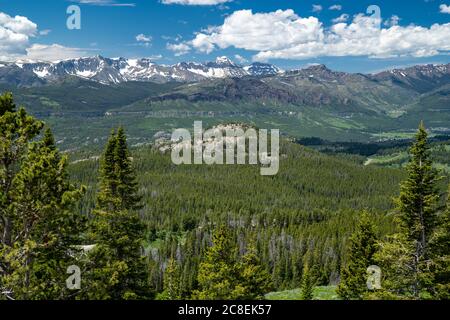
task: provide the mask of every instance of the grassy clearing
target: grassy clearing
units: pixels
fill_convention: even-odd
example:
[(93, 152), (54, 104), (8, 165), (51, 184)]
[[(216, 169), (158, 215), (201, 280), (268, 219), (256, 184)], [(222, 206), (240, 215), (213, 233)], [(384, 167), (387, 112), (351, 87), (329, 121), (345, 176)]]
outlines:
[[(339, 300), (339, 299), (336, 293), (336, 286), (319, 286), (314, 288), (314, 296), (313, 300)], [(294, 290), (290, 290), (268, 293), (265, 297), (269, 300), (301, 300), (301, 289), (292, 289)]]

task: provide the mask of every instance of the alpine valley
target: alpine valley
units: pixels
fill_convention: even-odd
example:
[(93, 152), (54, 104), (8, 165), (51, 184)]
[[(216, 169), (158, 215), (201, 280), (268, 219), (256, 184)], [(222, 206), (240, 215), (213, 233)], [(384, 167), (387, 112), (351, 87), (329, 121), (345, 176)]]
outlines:
[(77, 149), (84, 145), (94, 145), (108, 135), (110, 126), (122, 124), (128, 128), (128, 133), (134, 144), (144, 144), (153, 140), (155, 135), (180, 127), (191, 128), (193, 119), (203, 120), (209, 126), (227, 122), (243, 122), (265, 128), (278, 128), (284, 134), (296, 138), (312, 136), (334, 141), (379, 141), (410, 137), (420, 120), (424, 120), (432, 134), (444, 134), (450, 132), (450, 65), (418, 65), (403, 69), (395, 69), (373, 74), (357, 74), (333, 71), (322, 65), (313, 65), (303, 69), (285, 71), (271, 64), (255, 63), (245, 66), (238, 65), (226, 57), (218, 57), (216, 61), (203, 63), (185, 62), (169, 66), (157, 64), (148, 59), (107, 58), (100, 56), (52, 62), (17, 61), (13, 63), (0, 63), (0, 91), (12, 91), (18, 104), (26, 105), (29, 111), (49, 123), (55, 131), (61, 149)]

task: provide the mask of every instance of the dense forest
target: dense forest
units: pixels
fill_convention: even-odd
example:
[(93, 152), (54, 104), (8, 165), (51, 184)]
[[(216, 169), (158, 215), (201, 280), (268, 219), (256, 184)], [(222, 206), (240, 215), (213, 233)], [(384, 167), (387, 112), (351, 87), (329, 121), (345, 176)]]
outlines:
[[(50, 129), (15, 105), (9, 93), (0, 97), (0, 299), (263, 299), (267, 292), (301, 287), (302, 299), (312, 299), (313, 286), (336, 285), (340, 299), (449, 299), (450, 290), (449, 231), (450, 209), (446, 191), (449, 179), (433, 167), (426, 130), (422, 124), (410, 149), (406, 168), (387, 168), (363, 165), (352, 157), (319, 152), (288, 139), (281, 141), (279, 174), (272, 176), (260, 176), (258, 166), (246, 165), (172, 165), (170, 155), (150, 146), (128, 148), (125, 127), (113, 130), (101, 154), (65, 154), (58, 151)], [(368, 289), (366, 268), (376, 264), (382, 271), (381, 285)], [(68, 267), (74, 265), (80, 268), (81, 285), (73, 290), (66, 285)]]

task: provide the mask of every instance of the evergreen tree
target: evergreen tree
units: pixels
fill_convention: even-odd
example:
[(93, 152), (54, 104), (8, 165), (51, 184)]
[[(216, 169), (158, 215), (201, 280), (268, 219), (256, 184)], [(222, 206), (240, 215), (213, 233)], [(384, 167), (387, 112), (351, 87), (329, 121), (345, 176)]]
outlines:
[(436, 185), (438, 179), (436, 170), (432, 169), (432, 162), (427, 141), (427, 133), (423, 124), (421, 122), (416, 138), (415, 142), (410, 149), (411, 160), (407, 166), (408, 178), (401, 185), (401, 190), (400, 195), (396, 200), (397, 208), (400, 212), (399, 219), (401, 223), (402, 230), (405, 234), (408, 240), (415, 243), (416, 247), (416, 256), (419, 264), (420, 260), (426, 256), (429, 237), (433, 230), (435, 224), (437, 207), (439, 198), (439, 194)]
[(314, 280), (313, 280), (311, 272), (307, 264), (306, 263), (303, 272), (301, 286), (301, 299), (304, 300), (312, 300), (313, 298)]
[(239, 270), (240, 278), (239, 284), (243, 289), (243, 291), (240, 298), (248, 300), (254, 300), (263, 299), (266, 293), (270, 292), (272, 288), (272, 283), (271, 276), (261, 263), (257, 253), (254, 241), (251, 241), (247, 246), (247, 251), (239, 265)]
[(138, 194), (138, 185), (136, 181), (136, 176), (133, 170), (127, 145), (124, 129), (120, 127), (117, 132), (116, 141), (116, 146), (114, 152), (114, 158), (115, 170), (118, 184), (117, 185), (117, 193), (121, 201), (120, 207), (123, 209), (134, 210), (138, 209), (142, 207), (140, 204), (141, 198)]
[(90, 299), (142, 299), (151, 297), (151, 292), (148, 282), (148, 272), (146, 266), (145, 259), (142, 255), (142, 244), (145, 238), (145, 226), (138, 215), (133, 209), (139, 207), (139, 199), (135, 194), (137, 187), (134, 181), (134, 173), (131, 167), (125, 136), (121, 128), (116, 135), (113, 131), (108, 142), (103, 156), (99, 175), (100, 183), (100, 188), (97, 198), (98, 202), (90, 225), (90, 238), (95, 244), (95, 248), (88, 254), (88, 270), (87, 274), (89, 285), (82, 293)]
[(439, 226), (435, 235), (432, 241), (432, 248), (434, 261), (433, 276), (433, 288), (432, 293), (435, 298), (450, 300), (450, 185), (449, 187), (447, 197), (446, 209), (442, 216), (440, 217)]
[(427, 133), (423, 124), (421, 123), (410, 151), (411, 158), (406, 168), (408, 175), (407, 179), (400, 184), (400, 195), (395, 200), (400, 228), (400, 233), (393, 236), (386, 242), (380, 244), (380, 250), (375, 257), (382, 268), (384, 275), (384, 294), (392, 294), (398, 298), (409, 297), (417, 299), (430, 294), (433, 283), (430, 267), (432, 263), (432, 256), (430, 248), (430, 241), (435, 229), (437, 221), (437, 212), (439, 208), (439, 193), (437, 187), (438, 176), (433, 167), (427, 140)]
[(171, 258), (168, 262), (164, 275), (164, 291), (159, 295), (158, 299), (163, 300), (181, 300), (181, 280), (180, 267), (175, 259)]
[[(19, 238), (15, 237), (17, 246), (20, 242), (23, 247), (16, 252), (24, 262), (21, 268), (16, 268), (15, 274), (22, 273), (21, 281), (16, 282), (16, 296), (21, 298), (44, 299), (59, 299), (68, 297), (77, 293), (67, 292), (65, 283), (67, 267), (78, 263), (73, 255), (77, 250), (75, 246), (80, 244), (80, 235), (85, 229), (84, 218), (77, 212), (73, 210), (76, 203), (81, 197), (83, 189), (77, 189), (68, 182), (67, 168), (67, 158), (60, 156), (54, 144), (54, 140), (50, 130), (47, 130), (42, 141), (31, 144), (26, 158), (14, 181), (15, 189), (14, 199), (16, 215), (22, 219), (15, 224), (19, 229), (24, 231)], [(11, 251), (9, 257), (13, 256)]]
[(358, 223), (356, 230), (350, 238), (350, 246), (347, 266), (341, 271), (341, 280), (337, 290), (338, 295), (342, 298), (347, 300), (354, 299), (362, 299), (367, 290), (367, 269), (369, 266), (374, 264), (374, 255), (376, 251), (376, 236), (374, 231), (374, 227), (367, 212), (363, 212)]
[(194, 298), (202, 300), (230, 300), (239, 298), (243, 290), (239, 285), (238, 281), (239, 277), (238, 269), (236, 263), (236, 248), (233, 243), (232, 239), (227, 228), (222, 226), (216, 230), (213, 236), (213, 245), (207, 251), (204, 259), (199, 267), (198, 278), (199, 290), (194, 293)]
[(140, 208), (139, 203), (141, 199), (137, 194), (137, 184), (135, 174), (132, 168), (125, 134), (123, 128), (119, 128), (116, 134), (113, 130), (110, 136), (103, 156), (101, 160), (99, 180), (100, 178), (100, 183), (99, 192), (97, 196), (97, 208), (107, 210), (134, 210)]
[(79, 243), (79, 236), (83, 229), (84, 224), (80, 215), (72, 210), (74, 205), (83, 192), (69, 183), (66, 171), (67, 159), (60, 156), (54, 144), (54, 139), (49, 129), (45, 133), (43, 139), (32, 142), (39, 134), (43, 124), (27, 114), (23, 108), (16, 111), (11, 94), (0, 96), (0, 235), (0, 291), (3, 296), (12, 299), (58, 299), (69, 298), (71, 294), (66, 289), (66, 268), (75, 262), (72, 253), (76, 251), (75, 245)]
[(14, 102), (12, 93), (8, 92), (4, 93), (5, 94), (0, 95), (0, 116), (3, 116), (6, 112), (13, 113), (16, 111), (16, 106)]
[(151, 297), (151, 291), (148, 284), (148, 274), (145, 259), (142, 255), (142, 243), (145, 233), (145, 228), (138, 215), (125, 210), (112, 212), (99, 210), (94, 211), (94, 220), (91, 226), (91, 237), (94, 241), (95, 245), (88, 255), (86, 278), (88, 284), (83, 290), (83, 297), (91, 299), (113, 300), (130, 299), (143, 299)]
[(28, 115), (22, 107), (16, 112), (12, 94), (7, 93), (0, 96), (0, 194), (0, 232), (0, 244), (7, 246), (12, 246), (13, 222), (14, 217), (12, 207), (13, 201), (12, 197), (13, 191), (13, 181), (21, 166), (21, 164), (25, 156), (31, 140), (35, 138), (40, 132), (44, 124)]

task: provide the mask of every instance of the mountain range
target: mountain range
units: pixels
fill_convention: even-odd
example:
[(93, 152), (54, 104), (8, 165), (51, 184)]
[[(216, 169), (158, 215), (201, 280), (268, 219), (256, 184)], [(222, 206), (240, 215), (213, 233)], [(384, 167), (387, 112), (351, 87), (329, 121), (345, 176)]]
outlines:
[[(26, 106), (32, 112), (42, 117), (50, 116), (49, 121), (54, 121), (54, 127), (66, 136), (70, 126), (73, 135), (98, 135), (99, 127), (107, 133), (112, 121), (128, 125), (131, 136), (142, 137), (142, 130), (166, 130), (170, 128), (190, 126), (189, 121), (200, 118), (209, 119), (211, 125), (231, 121), (248, 122), (260, 127), (271, 128), (275, 126), (291, 136), (314, 136), (336, 140), (347, 140), (388, 139), (407, 136), (417, 125), (420, 120), (424, 120), (429, 128), (438, 133), (450, 133), (450, 64), (432, 65), (419, 65), (389, 70), (373, 74), (350, 73), (331, 70), (324, 65), (312, 65), (302, 69), (285, 71), (271, 64), (255, 63), (245, 66), (238, 65), (225, 57), (218, 57), (216, 61), (203, 63), (183, 62), (171, 66), (159, 65), (147, 59), (108, 58), (97, 56), (54, 62), (41, 62), (19, 61), (12, 63), (0, 63), (0, 91), (12, 91), (18, 103)], [(81, 121), (72, 119), (74, 115), (83, 117)]]
[(162, 83), (174, 81), (179, 82), (194, 82), (209, 79), (232, 77), (277, 75), (283, 71), (271, 64), (255, 63), (245, 66), (238, 65), (226, 57), (219, 57), (213, 62), (200, 63), (190, 62), (183, 62), (172, 65), (159, 65), (146, 58), (138, 59), (114, 58), (107, 58), (100, 56), (90, 57), (51, 62), (18, 61), (13, 63), (0, 63), (0, 82), (12, 83), (19, 86), (28, 86), (41, 85), (59, 81), (68, 76), (74, 76), (84, 79), (95, 81), (104, 84), (116, 84), (129, 81), (138, 81)]

